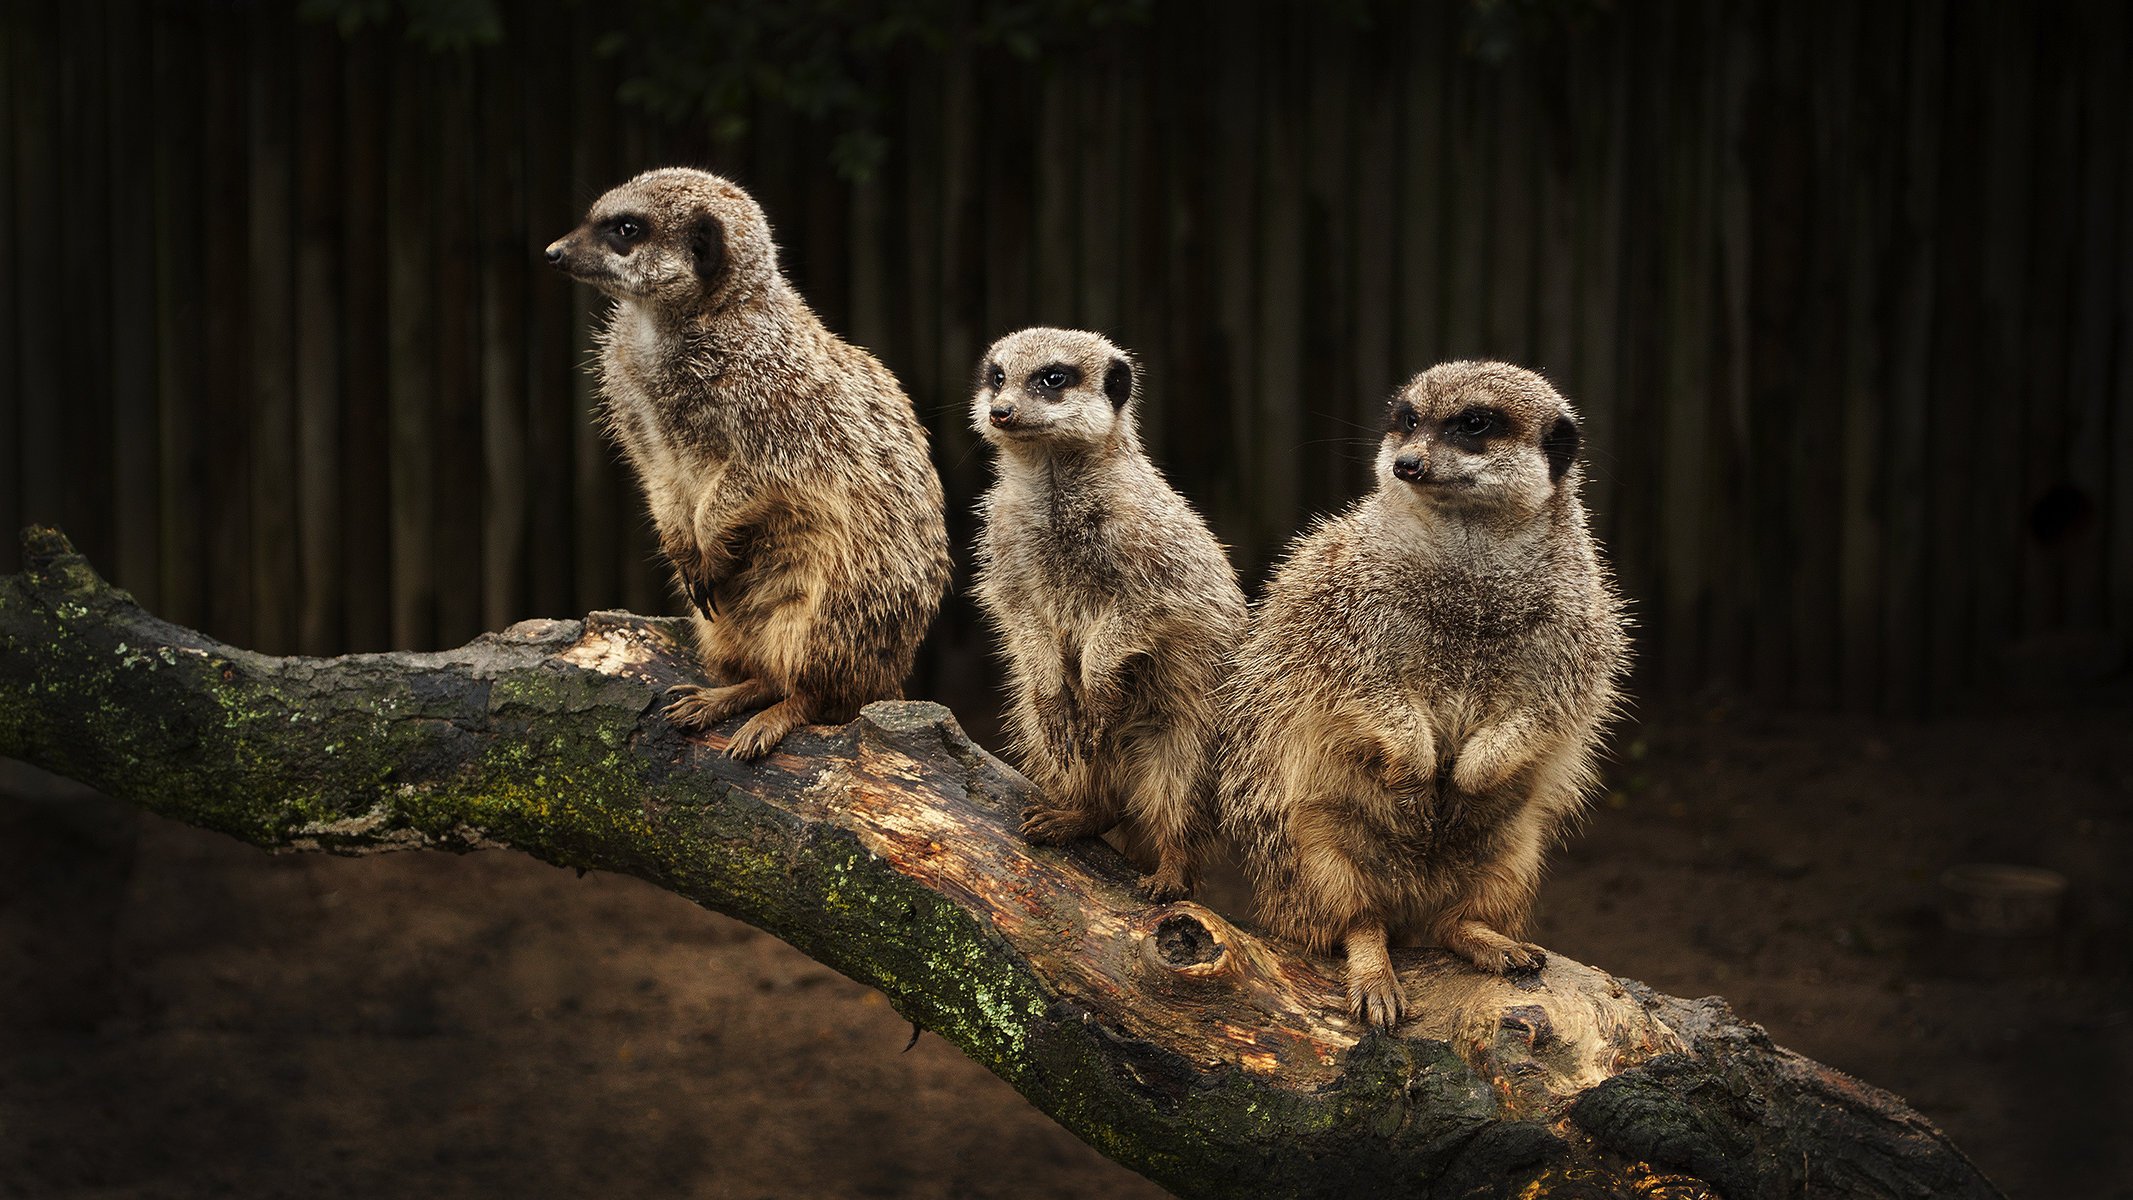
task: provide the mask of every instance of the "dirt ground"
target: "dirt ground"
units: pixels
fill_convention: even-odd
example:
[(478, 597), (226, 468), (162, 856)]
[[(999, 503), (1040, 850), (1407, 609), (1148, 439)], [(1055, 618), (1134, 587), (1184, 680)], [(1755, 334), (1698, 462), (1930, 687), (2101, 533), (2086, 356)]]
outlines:
[[(106, 1200), (219, 1196), (1150, 1197), (1162, 1192), (1101, 1158), (932, 1035), (905, 1052), (909, 1029), (882, 999), (755, 931), (629, 879), (568, 873), (516, 856), (273, 857), (12, 771), (0, 780), (0, 1191), (0, 1196)], [(1698, 706), (1648, 710), (1622, 737), (1607, 796), (1552, 873), (1538, 938), (1559, 951), (1684, 996), (1720, 993), (1783, 1043), (1900, 1093), (1938, 1122), (2013, 1196), (2133, 1196), (2133, 1142), (2125, 1137), (2133, 1052), (2133, 878), (2133, 708), (2112, 705), (1911, 723)], [(1936, 881), (1944, 867), (1977, 860), (2048, 865), (2072, 881), (2063, 931), (2046, 945), (1995, 946), (1941, 932)]]

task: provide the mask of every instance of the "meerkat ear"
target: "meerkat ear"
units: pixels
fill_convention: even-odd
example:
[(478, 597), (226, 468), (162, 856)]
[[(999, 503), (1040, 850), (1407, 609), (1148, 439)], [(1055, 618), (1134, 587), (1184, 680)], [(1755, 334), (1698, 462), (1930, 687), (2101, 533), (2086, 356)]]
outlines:
[(1112, 359), (1106, 371), (1103, 384), (1103, 390), (1112, 403), (1115, 411), (1122, 409), (1132, 397), (1135, 384), (1134, 370), (1129, 360), (1123, 357)]
[(1541, 447), (1548, 461), (1551, 482), (1559, 482), (1574, 462), (1581, 442), (1581, 434), (1577, 425), (1569, 416), (1559, 416), (1541, 439)]
[(725, 264), (725, 250), (723, 226), (714, 216), (703, 215), (698, 217), (690, 229), (688, 241), (698, 279), (708, 288), (720, 274)]

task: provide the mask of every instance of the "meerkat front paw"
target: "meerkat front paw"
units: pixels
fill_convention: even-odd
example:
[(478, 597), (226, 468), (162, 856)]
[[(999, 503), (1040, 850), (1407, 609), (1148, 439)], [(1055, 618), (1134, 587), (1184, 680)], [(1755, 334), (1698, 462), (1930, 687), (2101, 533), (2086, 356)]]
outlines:
[(1547, 955), (1544, 949), (1531, 943), (1508, 941), (1502, 946), (1477, 947), (1470, 950), (1463, 950), (1462, 954), (1482, 970), (1491, 974), (1506, 975), (1540, 970), (1545, 964)]
[(1460, 749), (1451, 771), (1451, 782), (1456, 788), (1469, 793), (1485, 793), (1505, 784), (1530, 761), (1532, 733), (1520, 723), (1512, 722), (1484, 728), (1472, 735)]
[(723, 686), (709, 686), (687, 683), (675, 685), (667, 690), (668, 700), (665, 713), (670, 722), (694, 731), (702, 731), (741, 712), (764, 705), (771, 699), (770, 689), (758, 680), (745, 680), (738, 684)]
[(707, 618), (716, 619), (715, 590), (723, 576), (695, 544), (674, 539), (662, 541), (662, 552), (674, 568), (679, 582), (692, 607)]
[(1485, 972), (1500, 975), (1539, 970), (1545, 965), (1547, 955), (1544, 949), (1534, 944), (1512, 939), (1477, 921), (1467, 920), (1440, 932), (1438, 941), (1447, 949), (1465, 958)]
[(1020, 831), (1026, 840), (1039, 845), (1058, 845), (1099, 834), (1103, 831), (1099, 823), (1082, 809), (1039, 805), (1025, 811)]

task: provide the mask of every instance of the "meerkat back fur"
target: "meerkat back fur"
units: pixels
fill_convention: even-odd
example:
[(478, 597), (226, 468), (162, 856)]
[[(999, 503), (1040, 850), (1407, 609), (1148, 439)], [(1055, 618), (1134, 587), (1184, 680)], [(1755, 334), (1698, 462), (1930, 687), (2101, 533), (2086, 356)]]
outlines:
[(799, 723), (848, 720), (868, 701), (897, 697), (950, 575), (941, 485), (910, 402), (895, 379), (873, 356), (830, 333), (780, 272), (770, 226), (759, 205), (739, 185), (704, 171), (669, 167), (640, 175), (602, 195), (576, 229), (547, 248), (549, 262), (615, 301), (600, 338), (599, 370), (607, 425), (644, 488), (663, 551), (693, 608), (703, 666), (724, 686), (677, 686), (667, 711), (675, 723), (698, 730), (750, 709), (761, 709), (732, 736), (727, 752), (742, 759), (761, 756)]
[(1521, 940), (1547, 850), (1592, 787), (1598, 739), (1615, 712), (1627, 651), (1621, 603), (1589, 533), (1581, 501), (1577, 414), (1540, 375), (1504, 363), (1453, 361), (1419, 374), (1393, 398), (1376, 463), (1377, 489), (1294, 542), (1255, 613), (1226, 692), (1220, 797), (1224, 827), (1237, 840), (1268, 927), (1321, 952), (1346, 948), (1350, 1004), (1358, 1018), (1389, 1027), (1400, 1019), (1403, 999), (1388, 953), (1388, 935), (1421, 934), (1493, 973), (1540, 966), (1543, 951)]
[(976, 597), (996, 628), (1010, 670), (1007, 724), (1023, 768), (1041, 791), (1022, 828), (1031, 840), (1049, 844), (1101, 833), (1122, 821), (1155, 848), (1156, 866), (1141, 887), (1153, 899), (1172, 899), (1191, 893), (1199, 851), (1212, 831), (1209, 760), (1217, 685), (1244, 624), (1245, 603), (1225, 551), (1202, 520), (1145, 456), (1136, 431), (1137, 371), (1130, 357), (1098, 334), (1034, 327), (1000, 338), (980, 365), (972, 412), (974, 425), (996, 449), (996, 483), (982, 501)]

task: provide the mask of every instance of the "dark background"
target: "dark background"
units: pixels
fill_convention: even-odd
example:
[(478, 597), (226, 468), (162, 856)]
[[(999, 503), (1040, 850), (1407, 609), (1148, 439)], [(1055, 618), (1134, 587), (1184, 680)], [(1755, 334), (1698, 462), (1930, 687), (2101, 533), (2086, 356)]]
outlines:
[[(1365, 488), (1376, 417), (1398, 381), (1450, 356), (1502, 356), (1544, 369), (1588, 418), (1588, 501), (1636, 611), (1639, 700), (1592, 824), (1544, 896), (1542, 941), (1682, 994), (1722, 991), (1786, 1042), (1911, 1096), (2017, 1195), (2124, 1193), (2128, 888), (2127, 643), (2133, 607), (2133, 18), (2117, 3), (1134, 3), (622, 4), (104, 2), (0, 5), (0, 528), (52, 521), (155, 612), (243, 646), (303, 654), (450, 645), (521, 618), (609, 607), (674, 611), (635, 490), (590, 419), (593, 298), (534, 259), (608, 185), (653, 164), (705, 164), (749, 186), (777, 226), (786, 269), (830, 325), (883, 358), (933, 430), (959, 547), (988, 465), (964, 424), (965, 382), (989, 339), (1030, 322), (1099, 328), (1143, 357), (1149, 448), (1207, 514), (1253, 589), (1291, 531)], [(505, 860), (315, 863), (260, 858), (19, 776), (0, 786), (0, 928), (13, 970), (0, 997), (29, 1066), (0, 1080), (0, 1195), (547, 1193), (1099, 1195), (1131, 1184), (937, 1043), (899, 1059), (893, 1019), (781, 947), (666, 898)], [(2072, 881), (2062, 928), (2033, 946), (1976, 948), (1939, 929), (1939, 870), (1982, 858), (2055, 867)], [(911, 685), (990, 733), (995, 675), (981, 629), (953, 596)], [(881, 1100), (936, 1087), (939, 1109)]]

